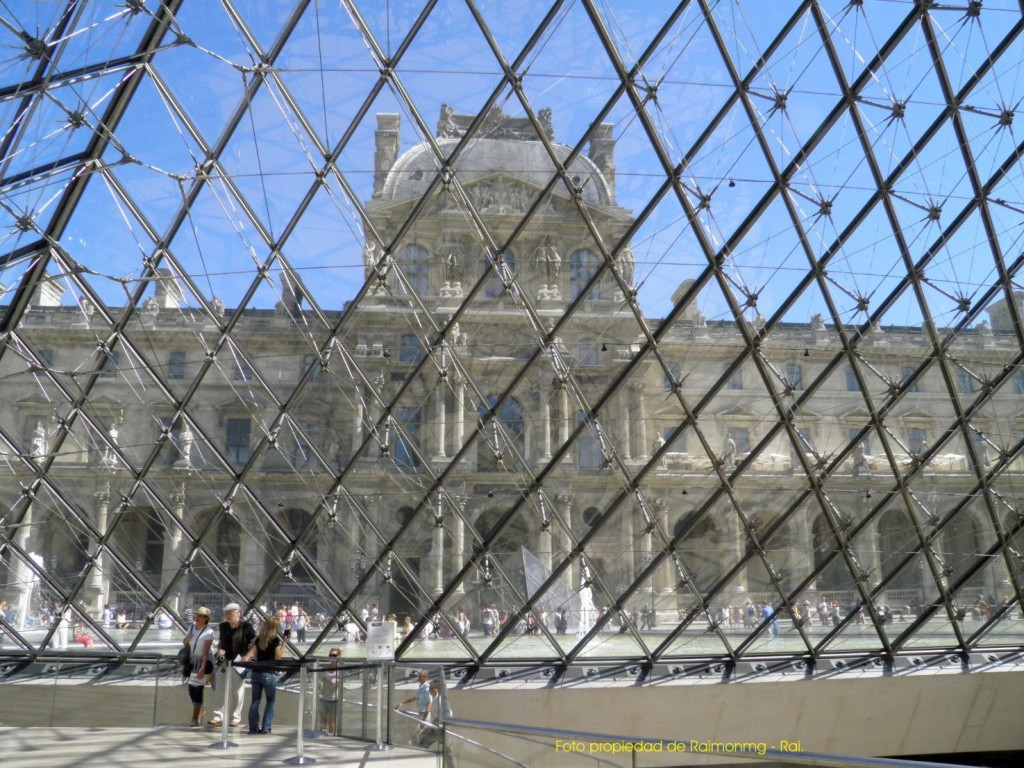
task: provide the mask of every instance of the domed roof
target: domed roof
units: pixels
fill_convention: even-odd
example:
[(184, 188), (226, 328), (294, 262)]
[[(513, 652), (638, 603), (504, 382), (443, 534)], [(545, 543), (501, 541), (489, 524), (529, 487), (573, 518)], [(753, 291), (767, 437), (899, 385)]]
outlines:
[[(543, 144), (538, 140), (525, 140), (518, 138), (482, 138), (473, 140), (463, 150), (452, 167), (462, 184), (467, 187), (475, 180), (500, 174), (513, 177), (538, 188), (546, 186), (555, 172), (555, 167)], [(418, 197), (424, 193), (438, 172), (438, 163), (429, 145), (425, 142), (415, 146), (398, 158), (387, 174), (380, 199), (390, 201)], [(569, 177), (582, 187), (582, 198), (586, 203), (606, 206), (614, 204), (608, 182), (593, 161), (579, 154), (569, 167)], [(435, 140), (444, 156), (449, 156), (459, 142), (460, 138), (442, 138)], [(570, 154), (571, 148), (561, 144), (553, 144), (556, 155), (563, 162)], [(555, 187), (555, 192), (565, 194), (565, 186), (560, 184)]]

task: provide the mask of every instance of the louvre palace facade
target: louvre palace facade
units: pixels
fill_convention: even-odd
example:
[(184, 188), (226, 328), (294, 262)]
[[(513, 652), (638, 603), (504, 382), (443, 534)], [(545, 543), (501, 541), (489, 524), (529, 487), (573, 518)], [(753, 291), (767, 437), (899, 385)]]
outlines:
[[(635, 213), (616, 203), (616, 143), (609, 124), (596, 128), (584, 153), (556, 140), (548, 110), (534, 119), (509, 117), (498, 108), (476, 118), (444, 107), (427, 140), (403, 144), (398, 114), (376, 115), (373, 197), (366, 202), (365, 280), (356, 296), (338, 296), (333, 307), (308, 301), (312, 279), (283, 267), (273, 273), (275, 309), (237, 308), (202, 299), (188, 276), (156, 269), (130, 312), (69, 298), (57, 280), (40, 280), (2, 362), (4, 556), (0, 573), (7, 639), (28, 648), (52, 643), (61, 612), (102, 646), (119, 647), (105, 609), (124, 614), (133, 632), (144, 632), (162, 616), (183, 621), (192, 608), (238, 600), (254, 610), (301, 600), (326, 643), (339, 619), (371, 605), (417, 624), (398, 652), (412, 658), (715, 657), (735, 653), (895, 652), (907, 647), (1003, 645), (1020, 638), (1023, 406), (1018, 337), (1021, 303), (993, 293), (985, 313), (962, 327), (835, 325), (814, 314), (804, 322), (768, 321), (741, 295), (731, 300), (733, 319), (705, 314), (708, 276), (680, 270), (669, 317), (647, 318), (636, 301)], [(483, 609), (493, 604), (507, 620), (494, 638), (481, 635)], [(590, 587), (598, 615), (582, 617), (579, 592)], [(445, 631), (463, 614), (472, 629), (464, 636)], [(557, 634), (553, 615), (567, 609), (570, 631)], [(567, 186), (551, 180), (552, 164), (563, 168)]]

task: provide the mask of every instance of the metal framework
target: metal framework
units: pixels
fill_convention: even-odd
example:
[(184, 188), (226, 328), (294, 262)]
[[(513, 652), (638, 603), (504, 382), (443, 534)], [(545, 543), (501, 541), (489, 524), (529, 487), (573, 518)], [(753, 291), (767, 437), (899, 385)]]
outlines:
[[(414, 615), (400, 654), (486, 665), (506, 661), (729, 659), (1021, 647), (1024, 598), (1021, 375), (1024, 345), (1019, 282), (1024, 185), (1014, 118), (1023, 94), (1024, 11), (1018, 2), (797, 2), (781, 5), (701, 0), (645, 7), (593, 0), (523, 4), (505, 21), (502, 3), (219, 2), (214, 12), (191, 0), (5, 4), (0, 11), (0, 159), (1, 367), (6, 394), (0, 433), (7, 489), (2, 520), (3, 633), (23, 652), (55, 645), (65, 619), (107, 649), (131, 652), (152, 641), (162, 616), (179, 625), (197, 601), (231, 595), (254, 608), (301, 596), (322, 615), (300, 653), (316, 653), (373, 601)], [(481, 203), (471, 162), (499, 115), (514, 115), (540, 148), (546, 178), (514, 214)], [(522, 262), (554, 201), (595, 261), (575, 293), (557, 305), (534, 290)], [(425, 288), (403, 248), (448, 226), (470, 238), (485, 264), (445, 301)], [(402, 147), (429, 159), (418, 197), (390, 207), (371, 184), (384, 113), (403, 116)], [(562, 588), (596, 593), (606, 610), (568, 638), (550, 618)], [(615, 200), (599, 205), (579, 168), (613, 124)], [(540, 418), (515, 431), (526, 389), (555, 381), (537, 403), (565, 403), (558, 440), (539, 450)], [(621, 403), (664, 379), (657, 406), (673, 428), (653, 449), (643, 427), (622, 426), (648, 406)], [(422, 414), (450, 408), (478, 419), (457, 441), (441, 416), (439, 450), (429, 446)], [(426, 117), (448, 100), (470, 119), (452, 140)], [(375, 324), (417, 341), (416, 352), (373, 346)], [(479, 635), (480, 608), (495, 599), (509, 618), (492, 635)], [(535, 583), (519, 574), (518, 546), (548, 554)], [(142, 605), (127, 629), (112, 628), (104, 603)], [(748, 446), (719, 449), (729, 423), (751, 423)], [(567, 348), (566, 338), (603, 347), (600, 367)], [(783, 445), (792, 458), (785, 472), (765, 480), (764, 465)], [(305, 353), (301, 374), (281, 376), (282, 348)], [(589, 485), (605, 488), (584, 516), (571, 499)], [(896, 625), (888, 604), (915, 589), (917, 597)], [(725, 540), (708, 572), (709, 538), (695, 539), (698, 526)], [(460, 341), (460, 326), (489, 339), (490, 351)], [(487, 330), (488, 306), (503, 314), (506, 336)], [(187, 375), (166, 360), (176, 349), (187, 352)], [(598, 467), (583, 466), (584, 445), (601, 457)], [(822, 615), (802, 607), (843, 598)]]

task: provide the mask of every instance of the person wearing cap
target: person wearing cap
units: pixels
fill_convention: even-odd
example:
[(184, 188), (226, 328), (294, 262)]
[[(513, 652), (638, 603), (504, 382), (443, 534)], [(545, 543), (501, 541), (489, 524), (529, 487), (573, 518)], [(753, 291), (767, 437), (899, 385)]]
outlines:
[[(217, 655), (218, 660), (223, 663), (230, 662), (226, 675), (230, 691), (232, 711), (229, 724), (234, 727), (240, 726), (244, 702), (244, 679), (234, 667), (234, 662), (238, 661), (252, 647), (257, 635), (251, 623), (242, 620), (238, 603), (231, 602), (224, 607), (225, 620), (219, 624), (219, 635)], [(217, 710), (208, 724), (215, 726), (222, 725), (223, 719), (228, 713)]]
[(199, 727), (203, 715), (203, 697), (207, 679), (213, 668), (211, 654), (215, 634), (210, 624), (212, 614), (209, 608), (201, 607), (195, 610), (194, 622), (183, 640), (183, 646), (189, 649), (191, 664), (188, 685), (189, 696), (192, 703), (192, 714), (191, 727)]

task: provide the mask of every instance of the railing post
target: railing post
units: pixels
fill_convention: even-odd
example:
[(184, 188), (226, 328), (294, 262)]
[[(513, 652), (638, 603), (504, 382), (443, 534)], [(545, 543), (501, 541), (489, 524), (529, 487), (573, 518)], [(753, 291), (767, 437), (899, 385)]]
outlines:
[(307, 765), (317, 763), (316, 759), (304, 755), (304, 705), (305, 691), (307, 684), (307, 666), (303, 660), (300, 667), (300, 678), (298, 702), (297, 729), (297, 755), (284, 761), (287, 765)]
[(238, 747), (238, 744), (228, 740), (228, 733), (230, 714), (231, 695), (229, 677), (229, 662), (225, 659), (220, 665), (221, 682), (223, 689), (221, 727), (221, 740), (209, 746), (213, 749), (228, 749)]
[[(389, 743), (384, 743), (382, 739), (383, 717), (383, 695), (384, 673), (387, 666), (383, 661), (379, 666), (377, 677), (376, 714), (376, 742), (373, 749), (383, 751), (392, 749), (393, 745)], [(389, 718), (388, 730), (390, 742), (391, 731)]]

